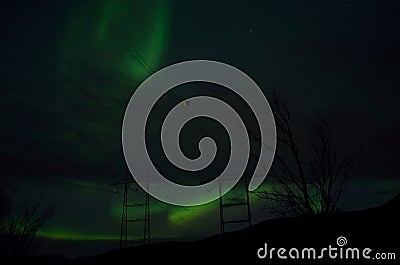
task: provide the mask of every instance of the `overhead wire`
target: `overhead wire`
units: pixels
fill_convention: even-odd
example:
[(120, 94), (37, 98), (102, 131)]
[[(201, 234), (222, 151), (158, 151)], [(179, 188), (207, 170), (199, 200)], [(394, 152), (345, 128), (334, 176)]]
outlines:
[[(53, 116), (48, 113), (43, 111), (36, 107), (32, 106), (13, 96), (8, 93), (2, 93), (1, 96), (6, 98), (16, 103), (25, 108), (38, 113), (41, 117), (51, 121), (51, 122), (69, 130), (71, 130), (77, 135), (82, 138), (86, 140), (86, 142), (90, 142), (96, 146), (100, 146), (103, 144), (91, 136), (86, 134), (72, 125), (60, 120), (60, 119)], [(58, 68), (53, 67), (41, 57), (39, 56), (33, 51), (22, 44), (18, 39), (14, 38), (9, 34), (4, 31), (0, 27), (0, 34), (6, 37), (7, 40), (16, 45), (16, 47), (23, 51), (30, 56), (43, 65), (45, 65), (54, 72)], [(109, 159), (115, 155), (122, 155), (118, 152), (110, 151), (110, 153), (106, 154), (105, 150), (111, 150), (108, 148), (106, 149), (100, 149), (103, 154)], [(4, 88), (8, 86), (3, 84)]]
[(141, 65), (144, 70), (146, 70), (149, 75), (155, 72), (153, 68), (148, 65), (143, 57), (129, 42), (113, 23), (112, 23), (103, 16), (101, 10), (95, 2), (90, 0), (86, 0), (82, 1), (91, 12), (103, 23), (108, 27), (113, 35), (117, 38), (120, 43), (137, 62)]
[[(92, 1), (86, 0), (88, 1), (84, 1), (91, 10), (103, 21), (122, 45), (129, 53), (133, 57), (134, 57), (141, 66), (150, 74), (155, 71), (146, 63), (141, 54), (137, 50), (133, 48), (121, 33), (114, 25), (106, 20), (101, 14), (95, 3)], [(93, 138), (88, 136), (81, 132), (75, 129), (71, 125), (67, 125), (59, 120), (54, 118), (47, 114), (42, 112), (36, 108), (35, 108), (24, 103), (19, 100), (8, 95), (5, 95), (10, 99), (26, 107), (38, 112), (43, 116), (57, 122), (59, 124), (66, 128), (73, 129), (77, 134), (86, 139), (93, 141)], [(35, 59), (43, 65), (46, 65), (46, 68), (50, 69), (53, 71), (58, 68), (55, 68), (45, 60), (39, 56), (34, 52), (23, 45), (18, 40), (14, 38), (13, 42), (17, 48), (19, 48)], [(95, 95), (90, 93), (84, 90), (81, 93), (91, 98), (96, 97)], [(80, 186), (93, 189), (100, 191), (113, 192), (106, 190), (102, 190), (84, 185), (80, 185)], [(6, 35), (10, 41), (10, 35), (2, 31), (0, 34)], [(183, 208), (191, 214), (192, 214), (190, 210), (185, 207)], [(78, 85), (85, 88), (82, 84)], [(53, 157), (51, 154), (47, 156)], [(162, 208), (166, 209), (163, 205)]]

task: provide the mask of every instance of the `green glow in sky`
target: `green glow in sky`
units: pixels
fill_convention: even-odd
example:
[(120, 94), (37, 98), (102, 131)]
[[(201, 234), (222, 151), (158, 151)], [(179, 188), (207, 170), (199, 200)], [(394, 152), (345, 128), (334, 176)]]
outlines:
[[(165, 1), (158, 1), (155, 10), (155, 12), (151, 21), (149, 21), (149, 28), (147, 31), (147, 38), (145, 38), (142, 46), (141, 47), (141, 53), (144, 60), (151, 69), (151, 71), (157, 70), (157, 68), (160, 62), (160, 58), (165, 46), (169, 32), (168, 25), (169, 21), (169, 17), (168, 8)], [(137, 60), (131, 58), (128, 62), (129, 70), (138, 78), (142, 78), (148, 76), (149, 74), (139, 63)]]
[[(214, 201), (203, 205), (191, 207), (172, 207), (168, 213), (168, 221), (172, 224), (179, 226), (185, 226), (192, 227), (192, 225), (199, 225), (199, 223), (203, 222), (210, 219), (215, 219), (219, 220), (219, 199)], [(239, 200), (244, 202), (246, 199), (243, 187), (240, 182), (240, 184), (223, 196), (223, 202), (227, 203), (231, 200)], [(250, 202), (253, 207), (260, 207), (260, 202), (257, 196), (253, 193), (249, 193)], [(232, 208), (231, 214), (239, 216), (243, 212), (243, 208)], [(265, 191), (271, 189), (271, 184), (263, 183), (261, 187)]]
[[(119, 233), (121, 217), (122, 203), (123, 198), (121, 193), (103, 192), (113, 188), (91, 181), (81, 180), (70, 178), (59, 178), (58, 184), (65, 188), (68, 193), (71, 189), (79, 190), (82, 195), (79, 200), (71, 199), (69, 205), (74, 205), (84, 200), (84, 206), (70, 207), (70, 214), (72, 214), (78, 209), (86, 209), (85, 215), (82, 217), (85, 222), (81, 225), (73, 218), (63, 216), (55, 215), (46, 226), (37, 233), (38, 237), (56, 240), (80, 241), (91, 240), (119, 240)], [(195, 235), (205, 233), (214, 234), (219, 232), (217, 225), (219, 221), (219, 200), (204, 205), (192, 207), (180, 207), (166, 204), (151, 198), (150, 203), (152, 234), (152, 238), (164, 238), (173, 239), (190, 235)], [(96, 219), (91, 219), (94, 212), (88, 208), (96, 203), (100, 203), (103, 208), (99, 211), (104, 213), (107, 218), (102, 218), (99, 224), (90, 223)], [(130, 240), (142, 239), (143, 223), (138, 223), (129, 227), (129, 234)], [(224, 201), (227, 202), (231, 199), (243, 199), (243, 187), (239, 187), (231, 191), (224, 196)], [(144, 196), (144, 192), (140, 191), (130, 191), (128, 201), (139, 203), (143, 202)], [(144, 207), (134, 207), (129, 209), (128, 218), (142, 218), (144, 214)], [(250, 196), (252, 207), (257, 208), (262, 206), (260, 201), (254, 195)], [(234, 211), (229, 213), (230, 217), (238, 216), (243, 213), (243, 209), (233, 209)], [(264, 183), (262, 188), (267, 189), (269, 184)], [(102, 226), (101, 223), (107, 223), (106, 227)], [(68, 223), (64, 221), (68, 218), (70, 218)]]
[(192, 222), (197, 220), (202, 217), (206, 216), (209, 217), (209, 214), (213, 211), (211, 210), (216, 209), (216, 207), (215, 203), (210, 203), (205, 205), (190, 207), (175, 207), (170, 210), (168, 214), (168, 221), (173, 224), (176, 225), (186, 225), (192, 223)]
[(53, 228), (51, 229), (43, 229), (38, 231), (37, 234), (38, 237), (56, 240), (119, 240), (121, 235), (117, 234), (90, 234), (83, 232), (79, 232), (66, 229), (57, 229)]
[(143, 80), (153, 72), (158, 69), (169, 35), (170, 14), (167, 2), (162, 0), (138, 1), (110, 1), (98, 2), (95, 6), (82, 4), (77, 6), (67, 25), (62, 54), (64, 64), (78, 61), (93, 64), (93, 58), (97, 58), (92, 67), (110, 74), (117, 74), (131, 80)]

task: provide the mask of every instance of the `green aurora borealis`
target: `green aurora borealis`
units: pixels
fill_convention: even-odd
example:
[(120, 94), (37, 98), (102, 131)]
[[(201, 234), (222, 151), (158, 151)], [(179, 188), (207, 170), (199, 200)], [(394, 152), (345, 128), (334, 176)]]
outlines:
[[(273, 89), (286, 98), (293, 112), (294, 125), (300, 136), (308, 133), (311, 114), (317, 113), (332, 121), (339, 138), (368, 145), (361, 172), (348, 186), (339, 207), (351, 210), (372, 207), (382, 203), (399, 192), (400, 186), (398, 165), (399, 135), (400, 129), (396, 113), (400, 113), (398, 64), (400, 36), (398, 29), (398, 14), (383, 1), (280, 1), (196, 1), (128, 0), (105, 1), (95, 0), (73, 1), (44, 1), (5, 1), (0, 4), (0, 48), (2, 63), (0, 86), (0, 108), (2, 127), (0, 131), (1, 178), (10, 180), (16, 188), (18, 203), (26, 199), (40, 199), (44, 206), (53, 206), (56, 213), (38, 233), (39, 237), (46, 239), (51, 243), (65, 241), (112, 241), (112, 247), (118, 247), (121, 215), (122, 191), (113, 189), (110, 185), (124, 178), (126, 166), (121, 150), (121, 125), (126, 105), (138, 85), (155, 71), (177, 62), (196, 59), (210, 59), (228, 63), (249, 74), (260, 86), (268, 97)], [(180, 207), (168, 205), (151, 198), (151, 237), (155, 240), (193, 240), (219, 233), (219, 201), (196, 207)], [(266, 203), (252, 193), (251, 200), (253, 224), (271, 217), (265, 208)], [(139, 224), (130, 227), (130, 239), (141, 239), (144, 228)], [(130, 201), (141, 203), (145, 194), (140, 190), (130, 192)], [(224, 196), (225, 201), (237, 199), (243, 195), (236, 189)], [(268, 190), (273, 186), (267, 178), (260, 189)], [(133, 217), (142, 216), (143, 211), (139, 209), (130, 213)], [(231, 217), (240, 216), (242, 211), (231, 212)]]
[(94, 6), (92, 1), (83, 1), (81, 5), (77, 5), (67, 23), (64, 43), (62, 47), (62, 60), (67, 61), (87, 61), (99, 54), (103, 54), (96, 62), (99, 71), (110, 73), (122, 74), (125, 78), (142, 81), (158, 68), (168, 39), (170, 23), (170, 13), (167, 1), (155, 0), (153, 1), (103, 1), (100, 5)]

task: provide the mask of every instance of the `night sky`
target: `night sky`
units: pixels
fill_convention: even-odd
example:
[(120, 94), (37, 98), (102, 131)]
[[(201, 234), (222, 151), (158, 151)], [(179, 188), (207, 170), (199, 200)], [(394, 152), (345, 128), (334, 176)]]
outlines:
[[(293, 113), (296, 131), (301, 135), (307, 135), (312, 115), (318, 114), (330, 121), (337, 135), (348, 149), (362, 143), (364, 149), (358, 174), (349, 181), (340, 204), (341, 209), (360, 209), (379, 205), (400, 192), (399, 156), (400, 144), (399, 136), (400, 34), (400, 4), (395, 1), (357, 1), (343, 0), (321, 1), (248, 0), (236, 1), (186, 1), (129, 0), (121, 1), (5, 1), (0, 4), (0, 52), (1, 56), (0, 103), (1, 122), (0, 141), (1, 179), (15, 187), (18, 201), (38, 199), (55, 209), (55, 214), (37, 235), (58, 244), (43, 246), (42, 253), (59, 252), (66, 255), (78, 255), (77, 244), (92, 239), (93, 253), (118, 246), (122, 199), (122, 191), (109, 185), (123, 179), (127, 170), (121, 147), (121, 127), (125, 108), (136, 87), (155, 71), (177, 62), (196, 59), (209, 59), (227, 63), (244, 71), (256, 81), (268, 98), (273, 89), (286, 98)], [(176, 207), (151, 199), (151, 236), (156, 240), (190, 240), (219, 233), (218, 201), (196, 207)], [(264, 208), (265, 203), (252, 194), (251, 199), (254, 223), (269, 217)], [(130, 201), (144, 202), (144, 192), (131, 187)], [(142, 237), (142, 226), (130, 226), (132, 239)], [(225, 199), (234, 199), (241, 194), (239, 189), (229, 193)], [(97, 243), (111, 239), (107, 244)]]

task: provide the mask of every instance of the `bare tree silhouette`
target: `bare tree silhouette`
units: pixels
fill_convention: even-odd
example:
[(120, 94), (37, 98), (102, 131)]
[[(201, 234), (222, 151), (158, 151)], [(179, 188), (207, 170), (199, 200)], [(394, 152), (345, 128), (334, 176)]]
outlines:
[(0, 217), (0, 256), (26, 256), (32, 254), (34, 247), (34, 243), (37, 231), (43, 226), (54, 213), (52, 209), (42, 207), (39, 201), (29, 201), (25, 202), (19, 211), (12, 211), (10, 194), (2, 187), (0, 189), (1, 207), (2, 211)]
[(260, 197), (266, 200), (269, 208), (272, 212), (281, 216), (289, 216), (307, 214), (327, 213), (337, 210), (337, 204), (339, 199), (342, 194), (344, 184), (348, 178), (354, 175), (358, 168), (357, 163), (361, 148), (359, 151), (348, 154), (338, 148), (335, 144), (333, 130), (327, 121), (319, 117), (316, 118), (315, 124), (310, 135), (309, 144), (300, 147), (300, 142), (295, 136), (292, 126), (291, 117), (286, 102), (274, 92), (270, 105), (274, 112), (277, 131), (278, 145), (274, 163), (270, 172), (271, 184), (268, 188), (256, 193)]

